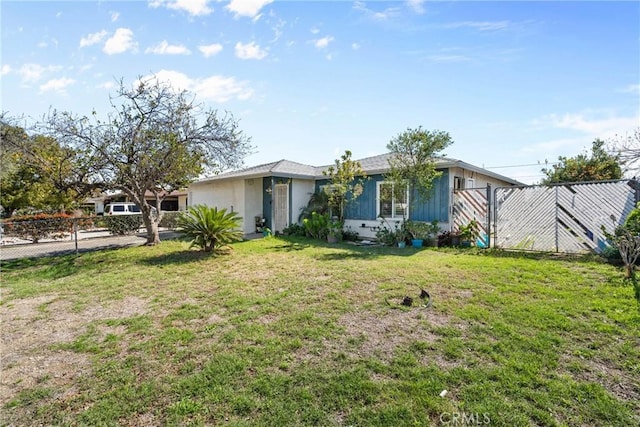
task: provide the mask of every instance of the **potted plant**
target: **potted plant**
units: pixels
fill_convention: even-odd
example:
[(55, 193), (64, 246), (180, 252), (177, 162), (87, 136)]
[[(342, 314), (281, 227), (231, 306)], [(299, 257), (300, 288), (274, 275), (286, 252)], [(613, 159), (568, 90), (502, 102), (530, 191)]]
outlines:
[(422, 247), (427, 240), (427, 246), (435, 246), (435, 236), (439, 230), (438, 221), (434, 220), (430, 222), (416, 221), (407, 220), (404, 224), (407, 231), (411, 238), (412, 246), (417, 247)]
[(459, 234), (460, 238), (461, 246), (466, 247), (470, 247), (475, 242), (479, 235), (479, 223), (475, 220), (471, 220), (468, 224), (459, 226)]
[(327, 243), (336, 243), (342, 239), (343, 222), (336, 220), (331, 220), (328, 224)]

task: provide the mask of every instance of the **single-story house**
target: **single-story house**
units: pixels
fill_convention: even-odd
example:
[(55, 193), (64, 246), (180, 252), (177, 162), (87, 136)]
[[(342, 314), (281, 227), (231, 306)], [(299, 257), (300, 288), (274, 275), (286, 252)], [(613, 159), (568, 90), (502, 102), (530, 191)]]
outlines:
[[(107, 194), (103, 194), (86, 199), (82, 206), (87, 209), (93, 209), (96, 215), (101, 215), (104, 213), (104, 208), (108, 203), (125, 202), (131, 202), (130, 198), (123, 192), (116, 192), (118, 193)], [(174, 191), (168, 194), (164, 193), (161, 194), (164, 198), (161, 203), (161, 210), (166, 211), (182, 211), (186, 210), (188, 201), (187, 198), (187, 190), (181, 190), (179, 191)], [(145, 197), (148, 203), (155, 207), (156, 202), (155, 197), (151, 192), (146, 192)]]
[[(223, 208), (236, 213), (243, 218), (242, 230), (246, 233), (255, 232), (257, 224), (263, 221), (273, 232), (279, 232), (292, 223), (297, 223), (301, 210), (307, 206), (311, 195), (327, 183), (327, 177), (323, 173), (329, 166), (316, 167), (286, 160), (279, 161), (229, 172), (196, 181), (188, 189), (189, 206), (201, 204)], [(351, 228), (364, 238), (373, 238), (381, 215), (389, 221), (402, 222), (403, 215), (418, 221), (439, 221), (441, 229), (451, 229), (453, 190), (485, 187), (489, 184), (494, 187), (520, 185), (518, 181), (456, 159), (442, 158), (437, 159), (437, 168), (443, 174), (435, 180), (432, 195), (426, 202), (412, 203), (411, 196), (407, 193), (403, 200), (394, 200), (393, 192), (387, 191), (384, 175), (388, 170), (390, 154), (383, 154), (358, 160), (367, 176), (362, 194), (345, 209), (345, 228)]]

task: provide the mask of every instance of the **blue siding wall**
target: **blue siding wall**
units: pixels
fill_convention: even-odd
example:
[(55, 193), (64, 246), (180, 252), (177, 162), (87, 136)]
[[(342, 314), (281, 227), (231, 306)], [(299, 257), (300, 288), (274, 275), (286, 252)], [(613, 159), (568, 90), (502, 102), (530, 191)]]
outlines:
[(418, 194), (414, 194), (414, 199), (417, 203), (411, 203), (410, 210), (411, 219), (421, 221), (428, 221), (437, 220), (443, 222), (448, 222), (448, 214), (450, 191), (448, 186), (449, 180), (448, 170), (444, 170), (442, 176), (436, 179), (429, 199), (426, 203), (421, 201)]
[[(412, 220), (427, 221), (437, 220), (443, 222), (448, 222), (448, 214), (450, 191), (448, 184), (449, 180), (448, 170), (443, 170), (443, 175), (435, 180), (431, 195), (428, 201), (424, 202), (420, 201), (416, 191), (413, 196), (410, 208), (410, 216)], [(368, 177), (364, 184), (364, 191), (356, 200), (348, 204), (345, 210), (345, 218), (359, 220), (376, 220), (376, 201), (377, 183), (384, 180), (383, 175), (373, 175)], [(316, 183), (316, 191), (319, 191), (320, 186), (328, 184), (328, 180), (318, 180)]]
[(266, 191), (267, 189), (271, 187), (272, 181), (271, 177), (263, 177), (263, 210), (262, 214), (266, 221), (265, 225), (271, 229), (273, 229), (271, 208), (272, 200), (272, 194)]

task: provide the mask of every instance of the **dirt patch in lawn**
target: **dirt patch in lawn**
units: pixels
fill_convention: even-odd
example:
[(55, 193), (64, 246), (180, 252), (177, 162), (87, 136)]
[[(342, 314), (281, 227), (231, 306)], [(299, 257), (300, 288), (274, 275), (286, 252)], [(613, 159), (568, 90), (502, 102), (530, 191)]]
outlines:
[[(367, 311), (351, 312), (344, 315), (337, 320), (337, 325), (345, 331), (338, 339), (324, 339), (322, 352), (311, 352), (306, 349), (301, 349), (295, 357), (300, 362), (307, 362), (319, 357), (326, 361), (328, 354), (336, 354), (344, 352), (348, 356), (355, 359), (365, 359), (371, 357), (375, 357), (385, 361), (391, 361), (397, 354), (398, 350), (407, 349), (415, 342), (432, 343), (440, 338), (430, 329), (453, 324), (446, 315), (423, 307), (416, 307), (406, 310), (392, 308), (382, 313)], [(424, 358), (425, 363), (434, 362), (440, 367), (449, 368), (456, 364), (430, 352)]]
[[(93, 305), (80, 312), (73, 312), (71, 303), (55, 294), (14, 300), (0, 307), (0, 317), (2, 324), (0, 331), (0, 344), (1, 348), (0, 365), (2, 372), (0, 380), (0, 406), (14, 398), (22, 391), (40, 385), (44, 387), (54, 388), (59, 391), (58, 398), (65, 398), (74, 393), (73, 383), (79, 377), (90, 373), (90, 362), (86, 355), (65, 350), (53, 349), (53, 345), (71, 342), (84, 332), (89, 323), (96, 320), (127, 318), (146, 313), (147, 302), (138, 298), (126, 298), (105, 306)], [(102, 334), (124, 332), (118, 328), (109, 329), (100, 325)]]
[[(576, 380), (595, 383), (599, 384), (618, 398), (635, 403), (637, 409), (640, 409), (640, 382), (629, 373), (625, 372), (616, 366), (609, 362), (601, 360), (588, 360), (580, 359), (579, 364), (582, 368), (577, 372), (564, 369), (560, 373), (570, 376)], [(560, 359), (563, 365), (569, 364), (574, 358), (565, 354)]]

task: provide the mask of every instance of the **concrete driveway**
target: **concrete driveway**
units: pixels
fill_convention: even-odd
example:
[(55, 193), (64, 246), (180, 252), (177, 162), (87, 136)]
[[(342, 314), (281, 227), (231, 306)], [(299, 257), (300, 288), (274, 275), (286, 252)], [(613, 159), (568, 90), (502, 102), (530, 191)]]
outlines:
[[(75, 240), (60, 240), (58, 241), (50, 241), (35, 244), (31, 243), (5, 244), (0, 247), (0, 260), (7, 260), (48, 256), (72, 253), (76, 252), (76, 244)], [(146, 243), (146, 233), (140, 233), (128, 236), (112, 236), (105, 232), (100, 233), (79, 233), (77, 244), (77, 251), (82, 252), (91, 250), (95, 250), (133, 246), (139, 246)], [(168, 230), (160, 231), (160, 240), (167, 240), (176, 238), (183, 235), (179, 232)]]

